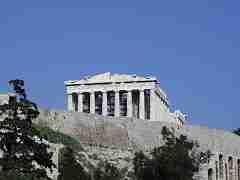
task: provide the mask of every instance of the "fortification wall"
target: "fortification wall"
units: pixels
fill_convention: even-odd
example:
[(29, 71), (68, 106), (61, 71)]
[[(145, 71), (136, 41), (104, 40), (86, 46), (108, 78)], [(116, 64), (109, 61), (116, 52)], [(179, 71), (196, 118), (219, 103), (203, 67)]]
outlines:
[(207, 127), (192, 125), (186, 125), (179, 129), (178, 130), (174, 123), (158, 122), (154, 122), (143, 120), (123, 117), (119, 118), (107, 117), (91, 114), (72, 112), (41, 110), (41, 112), (37, 122), (42, 125), (46, 125), (61, 132), (74, 136), (84, 143), (123, 148), (134, 148), (141, 149), (150, 148), (162, 144), (161, 137), (161, 132), (163, 125), (174, 129), (177, 134), (186, 134), (190, 139), (198, 141), (202, 149), (209, 149), (226, 154), (231, 154), (240, 157), (240, 137), (234, 134), (220, 129), (211, 129)]

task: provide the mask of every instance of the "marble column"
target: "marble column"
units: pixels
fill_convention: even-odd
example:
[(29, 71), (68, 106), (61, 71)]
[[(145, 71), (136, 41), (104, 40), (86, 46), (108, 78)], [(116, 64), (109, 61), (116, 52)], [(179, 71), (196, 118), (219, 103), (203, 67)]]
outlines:
[(114, 109), (115, 113), (114, 111), (115, 115), (113, 116), (118, 117), (120, 116), (120, 104), (119, 95), (119, 91), (115, 91), (115, 108)]
[(133, 110), (132, 95), (132, 91), (128, 91), (127, 102), (127, 117), (133, 117)]
[(91, 92), (90, 95), (90, 113), (93, 113), (94, 115), (95, 111), (95, 92)]
[(83, 95), (84, 94), (80, 93), (78, 95), (78, 112), (83, 112)]
[(67, 97), (68, 95), (68, 111), (74, 111), (73, 104), (73, 98), (72, 94), (68, 94)]
[(153, 120), (153, 122), (156, 118), (155, 103), (155, 91), (156, 90), (152, 89), (150, 91), (150, 120)]
[(107, 116), (107, 112), (108, 114), (107, 109), (107, 92), (102, 92), (102, 114), (103, 116)]
[(140, 96), (139, 101), (140, 99), (139, 106), (139, 118), (141, 119), (145, 119), (145, 97), (144, 90), (140, 90)]
[(223, 168), (222, 166), (222, 172), (223, 170), (222, 175), (223, 175), (222, 178), (220, 177), (221, 180), (225, 180), (226, 179), (226, 175), (225, 172), (226, 172), (225, 168), (225, 164), (223, 163), (225, 163), (224, 158), (222, 161), (223, 165), (222, 163)]

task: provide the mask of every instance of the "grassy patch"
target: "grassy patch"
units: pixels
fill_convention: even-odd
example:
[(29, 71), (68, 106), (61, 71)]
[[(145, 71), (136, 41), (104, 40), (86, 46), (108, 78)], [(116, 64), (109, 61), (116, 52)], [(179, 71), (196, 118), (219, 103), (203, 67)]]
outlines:
[(81, 150), (83, 149), (81, 145), (77, 140), (72, 137), (60, 132), (52, 130), (51, 128), (47, 127), (43, 127), (35, 125), (35, 126), (40, 132), (40, 134), (43, 138), (52, 143), (58, 144), (62, 144), (66, 146), (68, 146), (77, 151)]

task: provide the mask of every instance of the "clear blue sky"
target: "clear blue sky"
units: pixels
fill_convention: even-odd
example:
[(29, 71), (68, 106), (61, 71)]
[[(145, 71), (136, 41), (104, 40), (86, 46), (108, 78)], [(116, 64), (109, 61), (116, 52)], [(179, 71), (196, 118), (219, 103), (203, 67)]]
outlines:
[(0, 5), (0, 60), (1, 64), (0, 79), (0, 91), (4, 92), (8, 91), (7, 80), (17, 78), (25, 79), (28, 92), (32, 99), (43, 107), (49, 107), (57, 109), (65, 109), (66, 99), (64, 95), (64, 80), (80, 79), (83, 75), (93, 74), (108, 71), (119, 73), (150, 74), (157, 76), (160, 80), (161, 86), (168, 94), (173, 108), (179, 108), (190, 115), (190, 122), (194, 124), (200, 124), (218, 128), (230, 129), (240, 127), (240, 113), (239, 109), (240, 95), (239, 69), (240, 65), (240, 1), (236, 0), (225, 1), (221, 0), (181, 0), (117, 1), (113, 0), (107, 1), (100, 0), (74, 1), (51, 0), (43, 1), (22, 1), (1, 0)]

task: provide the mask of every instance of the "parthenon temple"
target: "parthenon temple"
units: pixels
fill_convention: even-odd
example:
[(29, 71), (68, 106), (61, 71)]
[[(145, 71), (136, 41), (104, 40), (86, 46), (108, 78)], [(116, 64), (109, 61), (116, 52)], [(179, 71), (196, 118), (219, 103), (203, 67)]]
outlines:
[(87, 113), (93, 113), (105, 116), (112, 116), (116, 117), (125, 116), (131, 118), (143, 119), (153, 121), (168, 121), (173, 122), (175, 121), (181, 125), (185, 122), (185, 115), (178, 111), (171, 113), (170, 110), (168, 98), (165, 92), (160, 88), (160, 84), (156, 77), (149, 76), (143, 77), (135, 75), (121, 74), (112, 74), (108, 72), (107, 73), (99, 74), (92, 76), (85, 77), (79, 80), (73, 80), (65, 81), (66, 90), (68, 102), (68, 110)]

